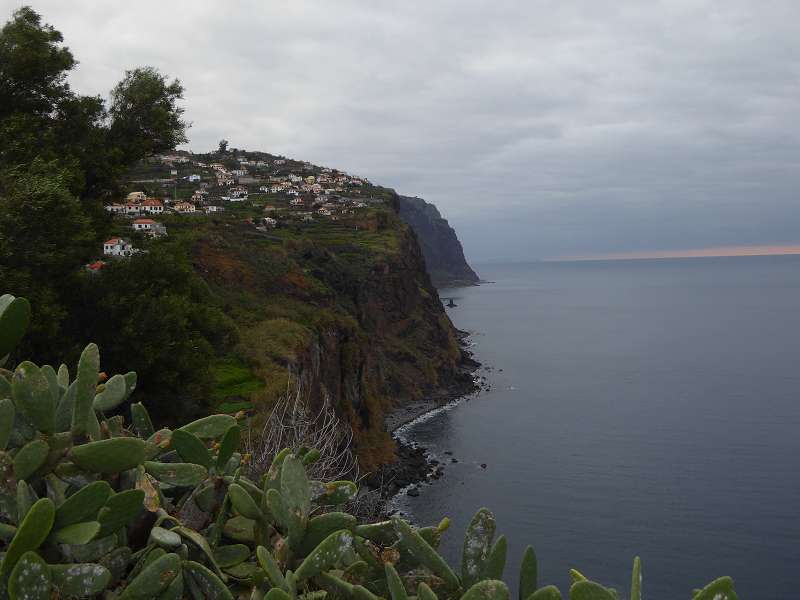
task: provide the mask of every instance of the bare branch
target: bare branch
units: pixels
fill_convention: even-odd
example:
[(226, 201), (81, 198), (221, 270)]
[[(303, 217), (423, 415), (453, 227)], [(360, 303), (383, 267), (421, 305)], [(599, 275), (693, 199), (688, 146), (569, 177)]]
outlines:
[(353, 433), (351, 427), (337, 416), (329, 397), (325, 397), (319, 410), (313, 411), (304, 400), (302, 386), (297, 381), (292, 389), (291, 377), (285, 395), (277, 401), (260, 431), (249, 430), (246, 442), (247, 450), (251, 455), (251, 472), (257, 479), (269, 469), (274, 456), (284, 448), (299, 449), (303, 447), (319, 450), (320, 459), (306, 469), (310, 478), (325, 481), (348, 479), (357, 480), (359, 475), (357, 459), (353, 450)]

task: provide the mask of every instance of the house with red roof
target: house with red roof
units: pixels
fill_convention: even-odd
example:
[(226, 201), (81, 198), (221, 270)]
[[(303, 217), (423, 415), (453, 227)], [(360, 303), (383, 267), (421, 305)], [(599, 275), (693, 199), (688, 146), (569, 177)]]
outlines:
[(133, 227), (134, 231), (147, 232), (151, 231), (153, 227), (156, 223), (154, 220), (146, 218), (138, 218), (133, 221)]
[(139, 218), (133, 221), (132, 226), (134, 230), (143, 233), (152, 237), (158, 237), (167, 234), (166, 226), (151, 219), (147, 218)]
[(164, 213), (164, 206), (162, 202), (158, 199), (154, 198), (148, 198), (141, 202), (141, 212), (155, 215)]
[(114, 237), (104, 242), (103, 247), (103, 252), (105, 256), (120, 257), (128, 257), (134, 254), (136, 251), (130, 243), (122, 238)]

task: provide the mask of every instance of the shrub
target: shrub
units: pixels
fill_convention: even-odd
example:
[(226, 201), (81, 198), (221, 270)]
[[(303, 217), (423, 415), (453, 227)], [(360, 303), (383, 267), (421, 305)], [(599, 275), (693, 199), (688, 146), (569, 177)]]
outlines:
[[(249, 458), (238, 453), (241, 432), (239, 422), (230, 415), (210, 415), (176, 429), (155, 429), (143, 404), (131, 404), (129, 424), (120, 415), (105, 416), (127, 402), (137, 385), (135, 372), (103, 378), (97, 345), (91, 344), (82, 352), (74, 379), (65, 365), (55, 368), (22, 361), (13, 371), (0, 368), (0, 459), (6, 475), (0, 494), (0, 538), (5, 544), (0, 570), (0, 597), (15, 600), (98, 597), (126, 599), (235, 598), (278, 600), (321, 600), (328, 596), (350, 600), (409, 599), (509, 600), (509, 590), (501, 580), (505, 569), (506, 537), (494, 539), (495, 523), (491, 512), (480, 508), (467, 529), (459, 574), (435, 550), (449, 522), (445, 519), (438, 526), (416, 528), (400, 517), (377, 523), (359, 523), (354, 515), (333, 510), (356, 496), (356, 485), (349, 481), (322, 482), (308, 479), (307, 469), (321, 458), (319, 451), (303, 447), (279, 451), (257, 483), (242, 475)], [(29, 325), (30, 307), (26, 299), (0, 296), (0, 363), (4, 362)], [(562, 594), (553, 586), (539, 587), (536, 554), (528, 547), (520, 569), (519, 584), (521, 600), (559, 600)], [(574, 571), (570, 600), (615, 600), (618, 594)], [(694, 594), (695, 600), (737, 600), (730, 578), (720, 578)], [(634, 561), (630, 598), (641, 600), (640, 562)]]

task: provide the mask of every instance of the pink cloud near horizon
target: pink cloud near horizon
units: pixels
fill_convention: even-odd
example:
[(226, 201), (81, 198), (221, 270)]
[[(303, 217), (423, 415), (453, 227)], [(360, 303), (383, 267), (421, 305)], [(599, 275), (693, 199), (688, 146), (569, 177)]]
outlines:
[(764, 256), (795, 255), (800, 254), (800, 244), (781, 244), (779, 245), (755, 245), (723, 246), (703, 248), (671, 250), (635, 251), (628, 252), (570, 256), (564, 256), (548, 259), (552, 261), (582, 261), (605, 260), (637, 260), (671, 258), (729, 257), (744, 256)]

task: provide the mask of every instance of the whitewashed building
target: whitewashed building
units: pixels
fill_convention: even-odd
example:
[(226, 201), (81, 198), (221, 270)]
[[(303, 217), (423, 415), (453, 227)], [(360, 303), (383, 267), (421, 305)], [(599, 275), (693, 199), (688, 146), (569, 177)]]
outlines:
[(151, 231), (153, 227), (156, 223), (153, 219), (141, 218), (133, 221), (132, 227), (135, 231), (142, 232), (147, 232)]
[(117, 257), (128, 257), (134, 254), (135, 250), (131, 244), (122, 238), (115, 237), (104, 242), (103, 249), (103, 255)]
[(164, 210), (164, 206), (162, 202), (158, 199), (154, 198), (149, 198), (144, 200), (141, 204), (141, 212), (153, 215), (157, 215), (162, 214)]

